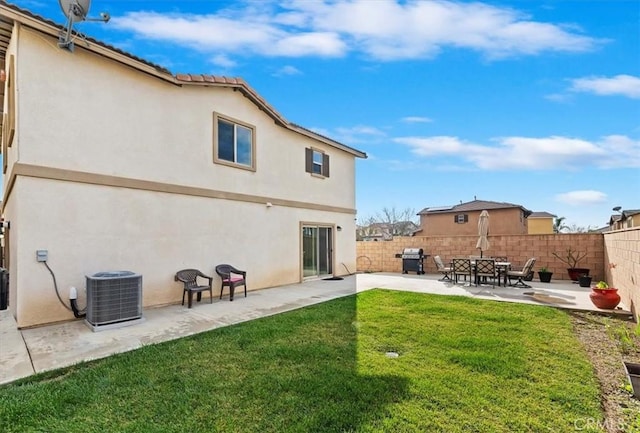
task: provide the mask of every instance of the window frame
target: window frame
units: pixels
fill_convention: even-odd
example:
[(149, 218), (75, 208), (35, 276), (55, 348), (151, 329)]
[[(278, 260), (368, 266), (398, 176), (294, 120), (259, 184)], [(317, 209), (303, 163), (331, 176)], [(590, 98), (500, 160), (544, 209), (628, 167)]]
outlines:
[[(322, 178), (326, 178), (330, 177), (330, 157), (324, 150), (313, 147), (306, 147), (305, 150), (305, 171), (314, 177)], [(320, 156), (322, 161), (320, 162), (316, 162), (316, 156)], [(319, 167), (319, 171), (320, 172), (316, 171), (316, 167)]]
[[(256, 128), (255, 126), (226, 115), (215, 112), (213, 112), (213, 162), (219, 164), (256, 172)], [(234, 161), (227, 160), (219, 157), (219, 142), (218, 138), (219, 126), (219, 121), (221, 121), (232, 124), (234, 127)], [(239, 126), (248, 129), (251, 134), (251, 161), (249, 165), (237, 162), (237, 127)]]
[(468, 222), (468, 214), (462, 213), (460, 214), (456, 214), (454, 217), (454, 222), (457, 224), (463, 224)]

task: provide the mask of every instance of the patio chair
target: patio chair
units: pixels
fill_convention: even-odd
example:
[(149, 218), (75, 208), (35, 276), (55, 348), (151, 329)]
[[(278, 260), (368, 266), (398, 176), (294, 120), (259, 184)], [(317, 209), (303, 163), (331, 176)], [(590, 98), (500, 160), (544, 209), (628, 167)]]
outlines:
[[(188, 294), (188, 308), (192, 308), (192, 302), (193, 294), (197, 292), (197, 301), (200, 303), (203, 291), (210, 291), (210, 303), (212, 303), (212, 277), (207, 276), (197, 269), (184, 269), (177, 272), (174, 277), (174, 281), (179, 281), (183, 283), (183, 288), (182, 305), (184, 305), (185, 294)], [(209, 283), (204, 285), (198, 284), (198, 278), (207, 279)]]
[(510, 266), (508, 267), (503, 266), (499, 266), (498, 263), (508, 263), (508, 257), (506, 256), (493, 256), (495, 257), (491, 257), (495, 260), (496, 264), (497, 272), (499, 274), (499, 278), (504, 281), (505, 287), (507, 284), (507, 277), (506, 273), (509, 269), (510, 271)]
[[(514, 287), (531, 288), (531, 286), (525, 283), (524, 280), (532, 271), (536, 261), (536, 258), (530, 258), (526, 262), (521, 271), (509, 270), (505, 273), (509, 281), (509, 286)], [(518, 279), (515, 284), (511, 284), (511, 280), (516, 278)]]
[(466, 259), (454, 258), (452, 261), (452, 271), (454, 279), (454, 283), (457, 284), (459, 276), (464, 276), (466, 281), (467, 275), (469, 278), (471, 280), (473, 272), (473, 268), (471, 264), (471, 259)]
[(435, 257), (434, 255), (434, 261), (436, 265), (438, 272), (439, 272), (444, 275), (443, 276), (439, 281), (451, 281), (451, 279), (449, 275), (452, 271), (452, 270), (451, 266), (445, 266), (440, 256), (436, 255)]
[(244, 291), (245, 297), (247, 296), (246, 277), (246, 271), (240, 270), (228, 264), (220, 264), (215, 267), (215, 271), (221, 277), (221, 284), (220, 299), (222, 298), (223, 292), (225, 286), (229, 287), (230, 295), (230, 301), (233, 301), (235, 288), (240, 286), (244, 286)]
[(476, 286), (479, 284), (481, 279), (485, 280), (490, 277), (492, 284), (494, 288), (496, 280), (498, 280), (498, 285), (500, 285), (500, 276), (497, 269), (495, 259), (486, 259), (477, 259), (475, 269), (476, 281)]

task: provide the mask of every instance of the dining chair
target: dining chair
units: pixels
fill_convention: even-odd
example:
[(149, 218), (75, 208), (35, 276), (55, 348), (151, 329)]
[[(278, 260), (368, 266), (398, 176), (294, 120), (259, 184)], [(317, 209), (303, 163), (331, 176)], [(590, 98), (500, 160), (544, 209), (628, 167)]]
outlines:
[(451, 279), (449, 275), (452, 271), (452, 270), (451, 266), (445, 266), (440, 256), (438, 255), (437, 255), (433, 257), (438, 271), (439, 272), (444, 275), (443, 276), (439, 281), (451, 281)]
[(510, 264), (509, 266), (499, 265), (499, 263), (508, 263), (509, 261), (507, 256), (496, 256), (492, 257), (496, 262), (497, 273), (499, 274), (499, 278), (504, 281), (505, 287), (507, 284), (507, 277), (506, 272), (511, 269), (510, 268)]
[(470, 282), (473, 274), (473, 268), (471, 264), (471, 260), (467, 258), (466, 259), (458, 258), (454, 258), (452, 261), (452, 271), (454, 279), (454, 283), (457, 284), (459, 276), (464, 276), (466, 281), (466, 277), (468, 276)]
[(490, 278), (493, 286), (494, 288), (496, 280), (498, 280), (498, 285), (500, 285), (500, 277), (497, 271), (496, 262), (494, 259), (477, 259), (475, 263), (475, 280), (476, 286), (480, 284), (480, 280)]

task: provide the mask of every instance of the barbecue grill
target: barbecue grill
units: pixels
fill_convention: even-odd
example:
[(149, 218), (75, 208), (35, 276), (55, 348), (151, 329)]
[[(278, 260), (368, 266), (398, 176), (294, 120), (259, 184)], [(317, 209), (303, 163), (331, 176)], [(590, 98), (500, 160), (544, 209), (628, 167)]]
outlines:
[(424, 259), (423, 249), (419, 248), (405, 248), (401, 254), (402, 262), (402, 268), (403, 274), (410, 272), (415, 272), (419, 275), (421, 274), (425, 274), (423, 263)]

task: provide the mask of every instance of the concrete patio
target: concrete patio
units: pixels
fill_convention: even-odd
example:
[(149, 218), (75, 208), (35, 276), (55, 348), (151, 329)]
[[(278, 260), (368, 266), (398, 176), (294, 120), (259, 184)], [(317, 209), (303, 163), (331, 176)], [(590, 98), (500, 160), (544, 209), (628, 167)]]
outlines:
[(382, 273), (350, 275), (341, 280), (316, 280), (250, 292), (247, 297), (237, 296), (232, 303), (225, 296), (221, 301), (215, 296), (212, 304), (205, 298), (190, 309), (179, 304), (144, 310), (144, 321), (133, 325), (93, 332), (81, 319), (37, 328), (18, 330), (14, 319), (8, 310), (0, 312), (0, 385), (38, 373), (108, 356), (113, 354), (136, 349), (146, 345), (167, 341), (226, 326), (295, 309), (349, 295), (373, 288), (383, 288), (435, 294), (466, 296), (489, 300), (542, 305), (566, 309), (598, 311), (611, 314), (631, 315), (626, 306), (621, 304), (616, 310), (599, 310), (593, 306), (589, 298), (590, 289), (581, 287), (568, 281), (559, 281), (550, 283), (528, 282), (533, 288), (502, 287), (487, 285), (454, 284), (437, 280), (441, 275), (417, 275)]

